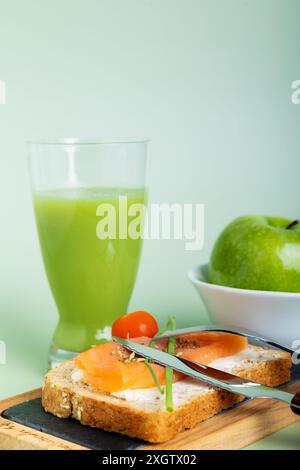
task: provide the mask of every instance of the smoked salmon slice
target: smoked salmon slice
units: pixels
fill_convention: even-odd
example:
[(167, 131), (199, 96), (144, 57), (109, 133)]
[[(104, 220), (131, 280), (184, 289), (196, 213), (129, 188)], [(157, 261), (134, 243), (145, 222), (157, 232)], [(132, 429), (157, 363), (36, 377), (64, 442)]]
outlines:
[(181, 341), (186, 339), (186, 345), (183, 346), (182, 350), (176, 347), (176, 351), (182, 351), (182, 357), (197, 362), (207, 365), (214, 361), (214, 360), (233, 355), (247, 348), (248, 344), (247, 338), (237, 335), (222, 333), (204, 332), (206, 333), (192, 334), (187, 337), (183, 337)]
[[(114, 392), (128, 389), (147, 388), (154, 387), (155, 383), (150, 372), (144, 361), (134, 360), (126, 350), (115, 343), (110, 342), (102, 345), (96, 346), (78, 355), (75, 360), (76, 366), (82, 369), (85, 377), (86, 381), (99, 390), (106, 392)], [(165, 368), (156, 364), (150, 364), (160, 384), (165, 384)], [(148, 345), (152, 338), (135, 338), (134, 341)]]
[[(149, 369), (142, 358), (137, 358), (132, 354), (112, 341), (98, 346), (95, 346), (88, 350), (78, 355), (75, 359), (76, 366), (82, 369), (86, 381), (94, 387), (99, 390), (110, 393), (130, 389), (139, 389), (155, 387), (155, 382)], [(177, 338), (175, 353), (179, 356), (207, 365), (217, 359), (233, 355), (248, 347), (248, 342), (246, 338), (236, 335), (222, 333), (204, 332), (206, 333), (193, 334)], [(165, 384), (165, 367), (152, 363), (150, 364), (161, 386)], [(143, 337), (130, 339), (133, 341), (148, 345), (152, 338)], [(165, 350), (167, 344), (166, 340), (157, 340), (156, 345), (159, 349)], [(173, 381), (181, 380), (185, 376), (174, 371), (173, 376)]]

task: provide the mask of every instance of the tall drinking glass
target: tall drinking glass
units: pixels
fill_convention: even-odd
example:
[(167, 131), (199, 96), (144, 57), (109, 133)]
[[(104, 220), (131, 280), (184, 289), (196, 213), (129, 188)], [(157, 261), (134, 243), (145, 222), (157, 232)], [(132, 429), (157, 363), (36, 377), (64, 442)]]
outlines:
[(138, 233), (130, 236), (128, 228), (133, 221), (138, 226), (138, 209), (146, 205), (145, 173), (147, 150), (147, 140), (101, 142), (87, 142), (74, 139), (66, 139), (53, 142), (41, 141), (28, 143), (30, 170), (36, 220), (42, 254), (49, 283), (58, 309), (59, 319), (51, 345), (49, 362), (51, 367), (94, 345), (109, 339), (111, 325), (116, 318), (126, 312), (136, 278), (142, 246), (142, 240)]

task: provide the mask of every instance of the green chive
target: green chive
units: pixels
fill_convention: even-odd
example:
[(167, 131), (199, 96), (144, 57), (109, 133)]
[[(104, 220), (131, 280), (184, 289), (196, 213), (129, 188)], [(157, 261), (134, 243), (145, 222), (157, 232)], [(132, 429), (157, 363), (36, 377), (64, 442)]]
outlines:
[(145, 363), (151, 374), (154, 381), (156, 385), (156, 386), (161, 394), (165, 393), (164, 392), (164, 391), (160, 385), (160, 384), (154, 371), (151, 365), (148, 360), (145, 360)]
[(176, 329), (176, 320), (174, 316), (169, 316), (168, 319), (166, 326), (166, 327), (165, 331), (174, 330)]
[[(149, 370), (156, 385), (156, 386), (161, 394), (164, 394), (164, 390), (161, 386), (153, 369), (148, 359), (145, 362), (145, 363)], [(160, 330), (159, 330), (157, 334), (152, 338), (149, 344), (150, 347), (154, 347), (155, 345), (156, 339), (158, 335), (162, 334)]]
[[(173, 411), (173, 395), (172, 391), (173, 377), (173, 369), (169, 367), (166, 367), (166, 408), (169, 412)], [(170, 337), (172, 338), (169, 338), (167, 351), (170, 355), (175, 353), (176, 339), (175, 337)], [(176, 321), (174, 317), (169, 317), (167, 324), (167, 329), (170, 330), (175, 330), (176, 328)]]
[[(167, 408), (168, 412), (173, 410), (172, 399), (172, 382), (173, 370), (169, 368), (166, 368), (166, 393), (170, 394), (168, 399), (166, 395)], [(152, 339), (149, 344), (150, 347), (155, 347), (156, 339), (166, 331), (172, 329), (172, 330), (176, 328), (176, 322), (174, 317), (170, 316), (168, 320), (166, 328), (160, 329), (157, 333)], [(150, 360), (145, 360), (145, 363), (150, 372), (155, 383), (157, 388), (161, 394), (164, 394), (164, 390), (161, 386), (153, 369), (149, 361)], [(169, 346), (170, 344), (170, 340), (174, 340), (174, 353), (175, 349), (175, 345), (176, 341), (174, 337), (169, 340)], [(170, 385), (167, 387), (168, 380)], [(170, 379), (168, 379), (168, 375), (170, 375)], [(168, 353), (169, 351), (169, 347), (168, 345)]]

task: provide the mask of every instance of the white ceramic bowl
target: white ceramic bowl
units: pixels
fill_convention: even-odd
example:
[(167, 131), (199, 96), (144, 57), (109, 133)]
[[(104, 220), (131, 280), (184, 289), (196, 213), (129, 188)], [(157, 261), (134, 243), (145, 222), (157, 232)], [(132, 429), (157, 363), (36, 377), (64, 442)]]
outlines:
[[(250, 290), (228, 287), (212, 284), (207, 281), (207, 264), (203, 264), (192, 269), (188, 273), (189, 278), (195, 286), (208, 310), (211, 319), (214, 324), (230, 325), (240, 328), (245, 328), (254, 331), (263, 336), (285, 344), (292, 348), (294, 341), (300, 340), (300, 293), (275, 292), (267, 291)], [(294, 348), (298, 346), (294, 344)]]

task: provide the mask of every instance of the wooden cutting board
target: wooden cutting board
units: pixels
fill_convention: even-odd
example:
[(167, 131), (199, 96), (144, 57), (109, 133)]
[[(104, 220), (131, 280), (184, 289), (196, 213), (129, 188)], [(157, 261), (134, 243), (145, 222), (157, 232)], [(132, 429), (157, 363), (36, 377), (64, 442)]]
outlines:
[[(73, 450), (77, 449), (128, 450), (137, 449), (150, 450), (225, 450), (240, 449), (297, 421), (300, 417), (292, 413), (289, 407), (283, 403), (265, 399), (258, 399), (245, 402), (215, 416), (204, 422), (198, 424), (195, 428), (181, 433), (175, 438), (167, 443), (151, 445), (139, 440), (83, 426), (79, 422), (69, 419), (65, 420), (57, 418), (44, 412), (40, 404), (41, 388), (4, 400), (0, 402), (0, 449), (37, 449), (50, 449)], [(300, 389), (300, 380), (284, 388), (292, 393)]]

